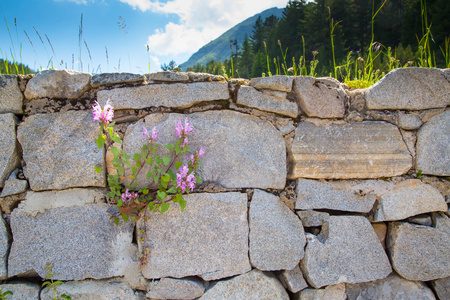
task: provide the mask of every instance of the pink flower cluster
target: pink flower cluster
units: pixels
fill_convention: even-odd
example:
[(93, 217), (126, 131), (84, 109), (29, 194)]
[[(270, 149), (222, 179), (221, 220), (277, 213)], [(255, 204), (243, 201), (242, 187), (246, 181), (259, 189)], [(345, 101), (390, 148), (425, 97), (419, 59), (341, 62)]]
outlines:
[(178, 118), (178, 122), (176, 123), (175, 124), (175, 129), (177, 136), (183, 139), (182, 146), (183, 147), (188, 143), (187, 134), (191, 132), (193, 132), (193, 130), (189, 122), (187, 117), (185, 118), (184, 127), (183, 126), (180, 118)]
[(189, 188), (192, 192), (195, 187), (196, 177), (195, 179), (194, 171), (192, 171), (189, 175), (189, 169), (187, 164), (185, 164), (185, 165), (179, 168), (179, 173), (176, 174), (177, 178), (177, 188), (180, 187), (183, 194), (185, 192), (186, 188)]
[(113, 108), (114, 107), (109, 104), (109, 99), (108, 99), (103, 109), (101, 107), (97, 101), (94, 102), (96, 103), (93, 107), (93, 122), (98, 121), (98, 122), (107, 124), (107, 123), (112, 121), (113, 115)]
[(200, 159), (199, 158), (204, 156), (205, 154), (204, 149), (205, 151), (205, 147), (201, 147), (199, 151), (197, 151), (196, 149), (195, 154), (196, 155), (192, 154), (189, 156), (188, 155), (188, 159), (190, 159), (192, 164), (196, 163), (194, 162)]
[(136, 192), (129, 193), (129, 191), (127, 188), (126, 191), (121, 195), (122, 199), (123, 205), (125, 205), (132, 202), (138, 198), (138, 193)]
[(152, 130), (152, 134), (150, 137), (150, 135), (146, 128), (143, 125), (143, 131), (144, 129), (143, 136), (147, 136), (149, 141), (149, 142), (156, 141), (158, 138), (157, 134), (157, 130), (155, 126), (154, 126)]

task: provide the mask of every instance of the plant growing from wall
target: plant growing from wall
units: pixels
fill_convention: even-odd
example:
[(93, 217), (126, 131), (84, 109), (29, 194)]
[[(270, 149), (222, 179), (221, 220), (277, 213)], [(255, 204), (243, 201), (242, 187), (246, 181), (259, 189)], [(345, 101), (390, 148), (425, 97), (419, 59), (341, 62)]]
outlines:
[(5, 300), (9, 299), (7, 297), (8, 295), (12, 295), (14, 294), (10, 291), (3, 292), (3, 289), (0, 288), (0, 300)]
[(45, 269), (47, 272), (45, 279), (48, 279), (41, 285), (46, 289), (43, 291), (47, 293), (50, 290), (52, 290), (53, 296), (53, 300), (59, 300), (63, 299), (67, 300), (71, 300), (71, 297), (64, 294), (60, 296), (62, 297), (57, 297), (56, 294), (57, 287), (63, 283), (62, 281), (54, 281), (53, 278), (54, 273), (53, 272), (52, 267), (50, 263), (47, 263)]
[[(100, 132), (96, 141), (98, 148), (101, 149), (105, 146), (113, 155), (112, 163), (117, 172), (116, 174), (108, 174), (108, 183), (110, 190), (107, 196), (116, 202), (119, 209), (119, 215), (113, 215), (114, 222), (118, 225), (120, 215), (125, 222), (130, 218), (135, 221), (143, 217), (147, 220), (147, 212), (166, 212), (170, 206), (170, 202), (179, 203), (182, 213), (187, 203), (183, 198), (183, 194), (189, 194), (201, 180), (196, 174), (196, 170), (201, 163), (200, 159), (205, 153), (203, 147), (187, 156), (187, 163), (181, 160), (190, 150), (188, 146), (188, 136), (193, 130), (186, 117), (183, 123), (179, 118), (175, 125), (175, 130), (178, 140), (173, 144), (167, 144), (163, 145), (157, 142), (158, 136), (156, 126), (150, 132), (143, 126), (143, 135), (149, 140), (142, 147), (140, 152), (129, 155), (113, 144), (116, 143), (121, 145), (122, 141), (118, 134), (114, 132), (113, 109), (108, 100), (102, 109), (98, 103), (93, 107), (93, 121), (99, 123)], [(151, 168), (145, 175), (149, 182), (143, 187), (138, 187), (137, 179), (146, 165)], [(149, 253), (148, 249), (144, 245), (141, 255), (141, 263), (145, 264)], [(171, 152), (170, 156), (157, 156), (157, 151), (161, 146)], [(146, 230), (140, 233), (139, 239), (146, 239)], [(97, 172), (101, 172), (101, 167), (95, 167)], [(132, 174), (127, 174), (129, 169)]]

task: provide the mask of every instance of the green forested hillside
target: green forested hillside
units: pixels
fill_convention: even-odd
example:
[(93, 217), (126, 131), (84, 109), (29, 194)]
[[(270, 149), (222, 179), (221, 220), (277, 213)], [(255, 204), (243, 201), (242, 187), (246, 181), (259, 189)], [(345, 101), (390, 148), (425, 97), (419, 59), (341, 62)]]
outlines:
[[(397, 66), (414, 65), (419, 66), (450, 67), (450, 1), (445, 0), (317, 0), (310, 2), (303, 0), (288, 1), (281, 17), (258, 18), (251, 32), (239, 46), (239, 51), (234, 51), (232, 58), (221, 62), (209, 59), (206, 64), (199, 64), (187, 70), (225, 74), (229, 76), (249, 78), (259, 76), (263, 73), (281, 74), (306, 73), (313, 75), (326, 76), (331, 74), (336, 77), (352, 76), (357, 77), (359, 72), (366, 72), (370, 64), (374, 70), (380, 69), (378, 76), (383, 72)], [(373, 76), (377, 75), (371, 71)]]
[(229, 59), (231, 54), (230, 46), (233, 42), (239, 46), (243, 43), (245, 36), (251, 34), (256, 20), (259, 16), (264, 19), (273, 15), (278, 17), (282, 16), (283, 9), (273, 7), (247, 19), (235, 26), (216, 39), (208, 43), (191, 56), (188, 61), (187, 61), (179, 66), (184, 70), (197, 64), (206, 65), (207, 61), (213, 60), (217, 61), (222, 60)]

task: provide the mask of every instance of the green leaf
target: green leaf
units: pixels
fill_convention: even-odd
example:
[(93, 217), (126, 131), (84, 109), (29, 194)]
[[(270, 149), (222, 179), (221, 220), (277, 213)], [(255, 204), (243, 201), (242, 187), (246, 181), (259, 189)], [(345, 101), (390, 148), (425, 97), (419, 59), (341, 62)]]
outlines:
[(176, 188), (174, 187), (172, 187), (166, 192), (169, 193), (173, 194), (177, 192)]
[(163, 182), (169, 182), (171, 179), (169, 175), (167, 174), (161, 177), (161, 178)]
[(170, 204), (168, 203), (163, 202), (162, 204), (161, 202), (161, 214), (162, 214), (168, 210), (170, 206)]
[(180, 204), (181, 212), (183, 212), (187, 202), (185, 200), (181, 199), (179, 203)]
[(122, 156), (124, 160), (128, 160), (132, 157), (130, 156), (125, 153), (124, 152)]
[(94, 166), (95, 169), (97, 173), (101, 173), (102, 169), (102, 167), (101, 166), (97, 167), (99, 166)]
[(158, 173), (157, 175), (156, 173), (153, 177), (155, 185), (157, 182), (158, 184), (159, 178)]
[(107, 195), (107, 197), (111, 198), (116, 196), (116, 193), (112, 191), (110, 191)]
[(160, 200), (164, 200), (166, 198), (167, 194), (166, 192), (158, 190), (157, 193), (157, 198)]
[(117, 201), (117, 205), (119, 208), (122, 207), (123, 203), (122, 199), (120, 197)]
[(123, 213), (122, 214), (121, 213), (122, 217), (126, 223), (128, 221), (129, 217), (127, 214)]
[(133, 160), (138, 160), (142, 157), (137, 153), (135, 153), (133, 156)]
[(181, 167), (183, 163), (178, 161), (177, 162), (176, 160), (175, 165), (176, 170), (177, 170)]
[(62, 294), (61, 297), (62, 298), (66, 300), (72, 300), (71, 297), (65, 294)]
[(97, 144), (98, 148), (99, 149), (100, 149), (104, 146), (106, 139), (107, 138), (103, 135), (99, 135), (97, 139), (95, 140)]
[(137, 168), (133, 166), (132, 168), (132, 172), (134, 175), (137, 174)]
[(164, 156), (163, 156), (162, 160), (165, 166), (167, 166), (170, 162), (171, 161), (170, 157)]
[(136, 166), (137, 168), (141, 168), (142, 164), (141, 165), (141, 161), (137, 160), (139, 161), (136, 161)]
[(145, 162), (150, 166), (152, 166), (153, 162), (153, 158), (152, 157), (148, 157), (150, 158), (145, 159)]
[(119, 156), (119, 150), (115, 147), (111, 147), (110, 149), (114, 156), (117, 157)]
[(117, 218), (114, 218), (114, 223), (117, 225), (119, 225), (119, 220), (120, 222), (119, 218), (115, 217)]
[(167, 144), (162, 146), (164, 147), (170, 151), (173, 151), (174, 147), (172, 144)]
[(204, 183), (203, 182), (198, 175), (195, 175), (196, 181), (195, 183), (198, 184)]
[(165, 182), (163, 181), (162, 180), (161, 185), (164, 189), (167, 189), (168, 183), (169, 182)]
[(122, 176), (124, 175), (124, 168), (121, 166), (120, 165), (117, 169), (119, 175)]
[(182, 199), (182, 194), (180, 193), (178, 194), (177, 194), (175, 199), (177, 200), (175, 201), (174, 199), (174, 203), (175, 202), (179, 202), (184, 199)]
[(146, 175), (146, 178), (148, 178), (152, 177), (153, 173), (149, 171), (148, 171)]

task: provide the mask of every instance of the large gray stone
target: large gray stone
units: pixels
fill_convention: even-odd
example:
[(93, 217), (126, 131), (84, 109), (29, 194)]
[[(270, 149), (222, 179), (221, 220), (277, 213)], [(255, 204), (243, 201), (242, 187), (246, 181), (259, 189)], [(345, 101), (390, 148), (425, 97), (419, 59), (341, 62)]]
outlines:
[(103, 74), (99, 74), (93, 75), (93, 76), (91, 80), (91, 86), (95, 88), (101, 86), (116, 84), (125, 83), (143, 83), (146, 79), (144, 75), (128, 73), (101, 73)]
[[(98, 281), (94, 280), (76, 281), (65, 282), (57, 287), (56, 292), (57, 297), (59, 297), (63, 294), (70, 296), (74, 300), (144, 300), (145, 296), (144, 293), (134, 291), (124, 282), (120, 279), (111, 279), (107, 280)], [(53, 300), (53, 289), (48, 290), (44, 289), (41, 292), (41, 300)]]
[(450, 277), (446, 277), (446, 278), (439, 279), (434, 281), (432, 281), (432, 286), (435, 292), (440, 300), (449, 299), (450, 299)]
[(352, 284), (346, 284), (347, 299), (352, 300), (393, 299), (402, 299), (406, 300), (413, 299), (424, 299), (434, 300), (435, 298), (432, 291), (427, 287), (425, 283), (417, 281), (409, 281), (393, 273), (385, 278), (371, 282)]
[(372, 209), (377, 197), (371, 193), (361, 195), (349, 189), (340, 189), (328, 183), (320, 181), (307, 179), (298, 179), (296, 188), (297, 200), (295, 203), (295, 209), (307, 210), (310, 209), (329, 209), (343, 211), (368, 212)]
[(322, 230), (319, 236), (311, 236), (307, 244), (305, 251), (305, 255), (300, 265), (303, 273), (309, 284), (315, 288), (344, 282), (351, 283), (356, 283), (370, 281), (384, 278), (388, 276), (392, 270), (387, 256), (372, 227), (367, 219), (361, 216), (330, 216), (328, 226), (323, 225)]
[(392, 71), (365, 92), (366, 103), (367, 109), (395, 109), (418, 110), (434, 108), (445, 107), (450, 104), (450, 84), (440, 69), (424, 68), (400, 68)]
[(89, 89), (90, 85), (91, 74), (79, 72), (71, 70), (46, 70), (39, 73), (30, 80), (28, 82), (24, 94), (27, 99), (44, 98), (71, 99), (76, 99), (80, 97)]
[(3, 280), (8, 278), (8, 256), (10, 248), (11, 237), (7, 228), (7, 226), (3, 218), (3, 217), (0, 216), (0, 280)]
[(267, 111), (276, 113), (294, 118), (296, 118), (298, 114), (298, 107), (297, 103), (290, 101), (286, 99), (286, 92), (272, 91), (267, 90), (263, 92), (258, 91), (252, 87), (245, 86), (241, 86), (238, 91), (236, 103), (250, 107), (254, 107), (264, 111)]
[(24, 282), (9, 282), (11, 283), (1, 284), (0, 287), (3, 293), (7, 291), (12, 291), (13, 295), (6, 296), (5, 300), (6, 299), (11, 300), (40, 300), (39, 296), (41, 288), (39, 284)]
[(294, 269), (290, 270), (283, 270), (278, 276), (278, 277), (284, 286), (290, 291), (294, 293), (296, 293), (303, 289), (307, 288), (308, 286), (304, 278), (300, 268), (298, 264)]
[[(189, 149), (197, 150), (204, 145), (206, 155), (200, 159), (203, 165), (199, 167), (198, 173), (203, 182), (210, 182), (228, 188), (239, 188), (250, 187), (264, 189), (268, 188), (281, 189), (285, 187), (286, 175), (286, 151), (284, 141), (280, 132), (271, 124), (252, 116), (230, 111), (209, 111), (189, 115), (173, 114), (152, 114), (133, 125), (128, 126), (124, 139), (124, 152), (131, 154), (139, 151), (146, 140), (142, 135), (143, 125), (150, 129), (156, 126), (158, 131), (158, 142), (165, 144), (169, 143), (173, 144), (178, 139), (174, 130), (175, 124), (180, 117), (183, 124), (186, 116), (195, 132), (189, 134)], [(138, 177), (138, 186), (143, 186), (149, 181), (144, 177), (150, 169), (145, 166)], [(170, 155), (165, 149), (161, 149), (161, 154)]]
[(202, 281), (194, 277), (192, 278), (177, 279), (171, 278), (162, 278), (161, 280), (152, 282), (149, 285), (148, 289), (147, 298), (156, 299), (194, 299), (204, 295), (205, 287)]
[(323, 289), (314, 289), (310, 288), (302, 290), (301, 292), (294, 296), (294, 300), (346, 300), (347, 298), (346, 291), (344, 283), (334, 285), (330, 285)]
[(13, 75), (0, 75), (0, 114), (6, 113), (23, 114), (22, 105), (23, 107), (23, 95), (19, 87), (17, 77)]
[(230, 299), (228, 300), (241, 299), (258, 299), (265, 300), (276, 299), (287, 300), (290, 298), (282, 285), (271, 272), (262, 272), (256, 269), (252, 270), (252, 271), (233, 278), (217, 282), (211, 289), (207, 290), (203, 296), (199, 299), (203, 300)]
[(250, 205), (249, 214), (250, 238), (250, 260), (252, 265), (258, 269), (263, 271), (290, 270), (297, 266), (304, 254), (304, 248), (306, 240), (302, 224), (298, 217), (276, 196), (260, 190), (255, 190)]
[(398, 126), (403, 129), (408, 130), (415, 130), (419, 128), (420, 128), (423, 123), (419, 116), (409, 113), (408, 114), (400, 112), (398, 116)]
[(145, 75), (148, 81), (159, 81), (178, 82), (182, 82), (189, 81), (189, 76), (185, 74), (174, 72), (167, 71), (163, 71), (163, 72), (152, 73), (148, 74)]
[(347, 95), (337, 80), (330, 78), (316, 78), (308, 76), (300, 76), (295, 78), (293, 87), (299, 101), (300, 107), (309, 117), (330, 118), (343, 118), (345, 113), (345, 104), (347, 101)]
[[(53, 280), (82, 280), (86, 278), (100, 279), (123, 275), (128, 264), (132, 263), (133, 250), (136, 250), (132, 246), (133, 222), (121, 223), (117, 226), (110, 220), (110, 216), (107, 212), (108, 206), (104, 204), (86, 204), (82, 206), (66, 206), (69, 199), (63, 199), (59, 208), (56, 202), (53, 207), (41, 213), (36, 214), (25, 205), (28, 200), (21, 203), (18, 208), (13, 211), (11, 217), (11, 227), (14, 240), (10, 251), (8, 268), (9, 276), (34, 276), (38, 275), (43, 278), (47, 275), (45, 269), (47, 262), (51, 265), (54, 273)], [(45, 201), (46, 197), (42, 197), (40, 201)], [(62, 191), (61, 198), (65, 197)]]
[(199, 83), (151, 84), (144, 86), (125, 88), (118, 88), (110, 90), (102, 90), (97, 93), (98, 101), (103, 106), (107, 99), (111, 99), (111, 104), (117, 109), (137, 109), (149, 107), (159, 107), (157, 106), (169, 107), (186, 108), (203, 101), (213, 101), (226, 100), (230, 98), (227, 83), (219, 82), (197, 82)]
[(422, 170), (422, 174), (427, 174), (441, 176), (450, 176), (450, 110), (448, 110), (443, 113), (433, 117), (419, 130), (417, 140), (417, 161), (416, 170)]
[(65, 112), (41, 115), (34, 115), (27, 118), (18, 128), (18, 138), (23, 150), (23, 157), (26, 163), (26, 174), (32, 190), (62, 189), (70, 187), (102, 187), (106, 185), (105, 172), (97, 173), (93, 166), (101, 166), (104, 171), (105, 166), (103, 149), (99, 150), (95, 141), (99, 132), (98, 125), (92, 121), (92, 113), (85, 111), (68, 111)]
[(11, 112), (6, 114), (0, 114), (0, 187), (3, 187), (6, 180), (14, 169), (19, 166), (20, 162), (20, 154), (18, 150), (18, 146), (16, 138), (16, 120), (15, 116)]
[(3, 197), (22, 193), (26, 191), (28, 187), (28, 182), (25, 180), (14, 179), (10, 179), (5, 182), (4, 187), (1, 193), (0, 197)]
[[(248, 257), (247, 194), (238, 193), (225, 193), (213, 194), (203, 193), (201, 194), (191, 194), (183, 197), (187, 202), (184, 212), (180, 212), (179, 204), (172, 204), (170, 209), (163, 214), (152, 214), (146, 224), (146, 229), (149, 249), (151, 254), (148, 259), (148, 264), (143, 268), (142, 272), (145, 277), (151, 279), (166, 277), (179, 278), (198, 275), (206, 280), (213, 280), (244, 273), (251, 269)], [(138, 224), (139, 229), (143, 229), (144, 222), (141, 218)], [(140, 250), (144, 245), (140, 241)]]
[(290, 92), (291, 92), (294, 78), (290, 76), (280, 75), (273, 75), (275, 76), (264, 77), (252, 78), (250, 82), (250, 85), (256, 89), (260, 90), (261, 89), (268, 89), (277, 91)]
[(365, 122), (339, 125), (329, 124), (317, 126), (310, 122), (301, 122), (296, 129), (292, 149), (293, 168), (290, 173), (290, 178), (294, 179), (299, 177), (332, 179), (368, 178), (390, 177), (404, 174), (412, 167), (412, 158), (397, 127), (384, 122)]
[(436, 228), (406, 223), (396, 222), (389, 224), (388, 233), (387, 244), (393, 267), (398, 274), (404, 278), (411, 280), (428, 281), (450, 276), (450, 222), (448, 217), (439, 217), (437, 220)]
[(376, 212), (374, 217), (374, 221), (390, 221), (401, 220), (406, 218), (424, 213), (438, 211), (447, 212), (447, 205), (444, 198), (437, 189), (416, 179), (404, 181), (397, 185), (395, 189), (387, 193), (380, 198)]

